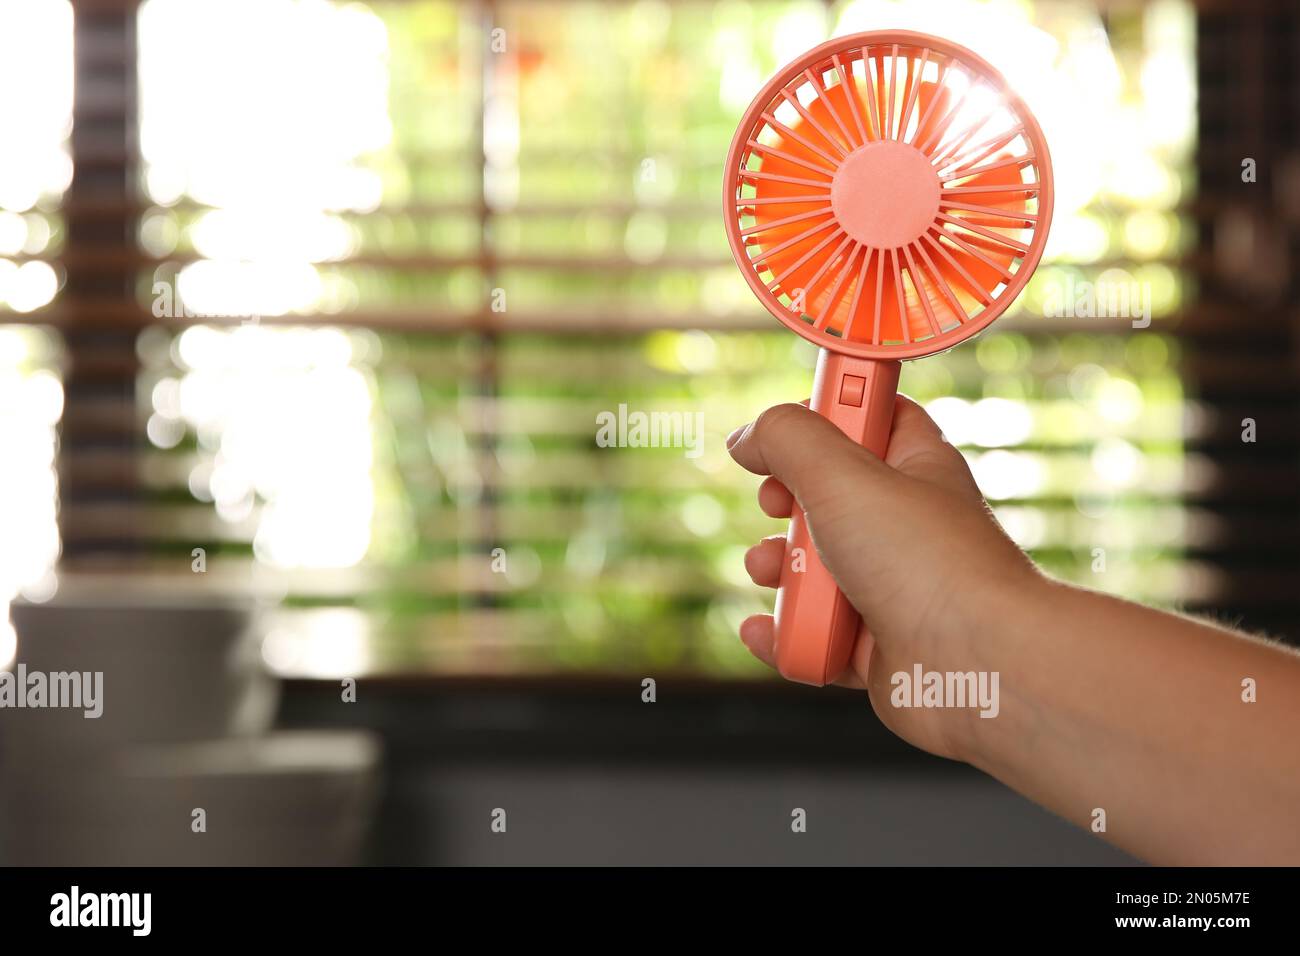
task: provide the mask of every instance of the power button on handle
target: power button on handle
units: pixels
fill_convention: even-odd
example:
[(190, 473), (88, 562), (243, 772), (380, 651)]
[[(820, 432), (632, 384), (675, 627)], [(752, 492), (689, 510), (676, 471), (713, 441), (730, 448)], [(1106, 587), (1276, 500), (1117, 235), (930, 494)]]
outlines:
[(840, 404), (858, 407), (862, 406), (866, 382), (865, 378), (854, 375), (844, 375), (842, 382), (839, 400)]

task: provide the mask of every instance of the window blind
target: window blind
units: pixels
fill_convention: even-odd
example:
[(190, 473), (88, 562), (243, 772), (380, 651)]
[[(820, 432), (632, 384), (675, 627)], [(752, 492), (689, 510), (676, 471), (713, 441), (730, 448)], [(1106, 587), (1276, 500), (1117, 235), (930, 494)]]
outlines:
[[(769, 602), (744, 576), (740, 555), (759, 536), (784, 530), (753, 507), (754, 482), (727, 462), (721, 437), (771, 403), (805, 397), (815, 356), (756, 306), (729, 260), (718, 214), (718, 171), (738, 113), (778, 63), (836, 31), (867, 28), (865, 5), (784, 3), (400, 2), (341, 5), (151, 1), (78, 7), (78, 71), (96, 70), (98, 93), (76, 111), (105, 129), (87, 150), (96, 188), (70, 197), (96, 230), (69, 231), (68, 289), (58, 305), (72, 358), (62, 449), (64, 569), (192, 582), (199, 548), (205, 585), (253, 587), (284, 602), (267, 658), (287, 673), (608, 673), (656, 667), (713, 677), (762, 675), (733, 637), (737, 622)], [(1054, 38), (1052, 69), (1091, 90), (1037, 103), (1065, 183), (1048, 259), (1018, 307), (977, 343), (905, 370), (903, 388), (929, 407), (964, 451), (1008, 531), (1056, 574), (1142, 600), (1226, 613), (1271, 627), (1293, 609), (1294, 447), (1239, 440), (1246, 411), (1294, 444), (1288, 331), (1259, 313), (1240, 318), (1241, 288), (1213, 251), (1234, 186), (1238, 127), (1256, 114), (1230, 105), (1266, 75), (1223, 70), (1217, 44), (1281, 41), (1216, 32), (1219, 14), (1176, 2), (1140, 6), (1042, 2), (1009, 26), (979, 2), (964, 6), (963, 41), (975, 47), (1006, 27)], [(600, 447), (598, 419), (624, 412), (703, 415), (702, 449)], [(1134, 315), (1090, 315), (1088, 295), (1109, 285), (1135, 288)], [(1253, 133), (1265, 158), (1291, 135), (1261, 109)], [(222, 33), (247, 38), (247, 68), (232, 71)], [(1129, 124), (1111, 131), (1088, 120), (1104, 112)], [(1272, 330), (1262, 338), (1236, 334), (1250, 320)], [(926, 30), (924, 3), (899, 7)]]

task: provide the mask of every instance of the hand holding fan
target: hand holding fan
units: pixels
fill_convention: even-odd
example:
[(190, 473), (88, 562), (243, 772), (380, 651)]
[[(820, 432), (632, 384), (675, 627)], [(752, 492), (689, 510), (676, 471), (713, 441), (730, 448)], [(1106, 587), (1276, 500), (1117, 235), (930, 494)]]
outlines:
[[(1039, 261), (1050, 224), (1053, 192), (1049, 153), (1038, 123), (996, 70), (974, 53), (956, 44), (918, 33), (887, 31), (844, 36), (821, 45), (780, 70), (761, 90), (742, 118), (726, 160), (724, 214), (731, 251), (751, 288), (778, 321), (821, 347), (810, 406), (881, 458), (886, 455), (901, 361), (942, 352), (985, 328), (1015, 300)], [(779, 671), (789, 679), (820, 685), (835, 680), (846, 665), (859, 629), (859, 617), (821, 563), (798, 505), (792, 517), (776, 606), (776, 654)]]

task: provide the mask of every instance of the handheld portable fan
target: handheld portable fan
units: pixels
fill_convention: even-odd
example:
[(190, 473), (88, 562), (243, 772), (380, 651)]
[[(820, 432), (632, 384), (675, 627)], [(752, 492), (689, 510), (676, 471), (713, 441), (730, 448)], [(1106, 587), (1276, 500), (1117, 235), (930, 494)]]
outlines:
[[(744, 115), (726, 158), (724, 213), (731, 251), (751, 288), (777, 320), (821, 347), (810, 406), (881, 458), (886, 455), (901, 361), (942, 352), (984, 329), (1010, 305), (1028, 281), (1041, 256), (1051, 219), (1053, 190), (1049, 153), (1038, 123), (995, 68), (958, 44), (913, 32), (882, 30), (829, 40), (783, 68), (763, 87)], [(845, 668), (859, 629), (859, 617), (817, 557), (802, 511), (795, 505), (775, 609), (777, 667), (786, 678), (819, 685), (833, 681)]]

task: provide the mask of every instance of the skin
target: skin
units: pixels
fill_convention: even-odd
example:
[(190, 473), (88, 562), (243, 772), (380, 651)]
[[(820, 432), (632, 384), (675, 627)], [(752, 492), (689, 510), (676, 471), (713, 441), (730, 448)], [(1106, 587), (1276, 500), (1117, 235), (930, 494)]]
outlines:
[[(769, 517), (788, 518), (795, 500), (804, 509), (819, 555), (864, 621), (849, 667), (837, 684), (866, 691), (875, 713), (895, 734), (926, 751), (973, 765), (1069, 821), (1090, 828), (1095, 807), (1106, 810), (1105, 839), (1142, 860), (1165, 865), (1300, 863), (1300, 653), (1263, 639), (1064, 584), (1043, 574), (998, 526), (963, 459), (919, 405), (900, 395), (885, 461), (853, 443), (824, 418), (799, 405), (774, 406), (727, 438), (731, 454), (742, 467), (765, 478), (758, 491), (759, 506)], [(977, 709), (893, 707), (890, 676), (919, 662), (926, 671), (998, 671), (1001, 709), (994, 719), (979, 718)], [(746, 554), (746, 567), (755, 584), (776, 588), (784, 556), (784, 535), (763, 539)], [(773, 664), (774, 619), (759, 614), (744, 621), (739, 636), (757, 658)], [(1243, 702), (1243, 679), (1256, 681), (1256, 702)]]

